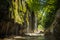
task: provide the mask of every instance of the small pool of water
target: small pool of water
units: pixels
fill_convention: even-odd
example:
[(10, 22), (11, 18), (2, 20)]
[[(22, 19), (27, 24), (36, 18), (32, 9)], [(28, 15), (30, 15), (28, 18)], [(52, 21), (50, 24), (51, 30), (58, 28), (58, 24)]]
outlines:
[(13, 36), (13, 37), (1, 39), (0, 40), (44, 40), (44, 36), (22, 36), (24, 37), (20, 36)]
[(27, 37), (27, 40), (44, 40), (44, 37), (43, 36), (40, 36), (36, 37)]

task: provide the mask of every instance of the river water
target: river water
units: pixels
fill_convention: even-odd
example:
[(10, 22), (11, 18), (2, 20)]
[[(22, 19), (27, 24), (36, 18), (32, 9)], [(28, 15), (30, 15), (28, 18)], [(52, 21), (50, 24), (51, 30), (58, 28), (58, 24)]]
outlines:
[(1, 40), (44, 40), (44, 37), (43, 36), (35, 37), (25, 36), (27, 37), (19, 37), (15, 36), (18, 38), (8, 38), (0, 39)]
[(0, 39), (1, 40), (44, 40), (44, 36), (43, 35), (40, 35), (36, 36), (12, 36), (8, 38)]
[(27, 36), (23, 38), (13, 38), (16, 40), (44, 40), (44, 37), (43, 36), (33, 37), (35, 36), (31, 37), (33, 36)]

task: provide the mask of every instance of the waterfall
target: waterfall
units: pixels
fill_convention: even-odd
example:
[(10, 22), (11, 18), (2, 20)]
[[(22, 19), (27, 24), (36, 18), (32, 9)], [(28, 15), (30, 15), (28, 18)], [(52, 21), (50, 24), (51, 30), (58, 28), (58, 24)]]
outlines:
[(34, 32), (37, 32), (38, 28), (37, 30), (37, 16), (35, 14), (35, 19), (34, 30), (35, 28)]

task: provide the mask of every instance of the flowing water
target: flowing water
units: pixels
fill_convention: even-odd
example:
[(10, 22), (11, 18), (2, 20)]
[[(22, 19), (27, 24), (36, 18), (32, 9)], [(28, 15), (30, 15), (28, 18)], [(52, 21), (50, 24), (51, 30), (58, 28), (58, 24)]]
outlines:
[[(3, 40), (44, 40), (44, 36), (22, 36), (24, 37), (20, 36), (13, 36), (15, 37), (5, 38)], [(1, 40), (3, 39), (0, 39)]]

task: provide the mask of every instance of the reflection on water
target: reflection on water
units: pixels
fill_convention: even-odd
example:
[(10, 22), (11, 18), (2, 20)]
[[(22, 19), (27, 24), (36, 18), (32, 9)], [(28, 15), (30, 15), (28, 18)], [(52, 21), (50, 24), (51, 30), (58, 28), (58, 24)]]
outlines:
[[(7, 38), (2, 39), (4, 40), (44, 40), (44, 35), (32, 33), (28, 33), (27, 35), (23, 36), (11, 36)], [(0, 40), (2, 40), (1, 38)]]
[(44, 40), (44, 37), (42, 36), (38, 37), (27, 37), (27, 40)]
[(19, 38), (13, 38), (16, 40), (44, 40), (44, 37), (43, 36), (35, 37), (25, 36), (27, 37)]
[[(44, 40), (44, 37), (42, 36), (27, 36), (23, 37), (19, 36), (16, 36), (12, 38), (4, 38), (3, 40)], [(3, 39), (0, 39), (1, 40)]]

